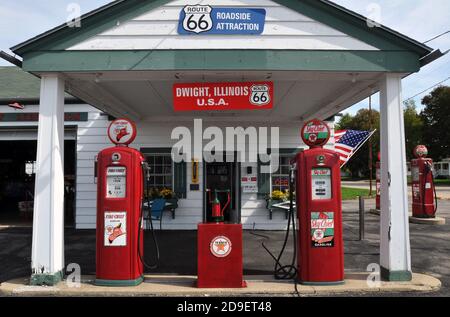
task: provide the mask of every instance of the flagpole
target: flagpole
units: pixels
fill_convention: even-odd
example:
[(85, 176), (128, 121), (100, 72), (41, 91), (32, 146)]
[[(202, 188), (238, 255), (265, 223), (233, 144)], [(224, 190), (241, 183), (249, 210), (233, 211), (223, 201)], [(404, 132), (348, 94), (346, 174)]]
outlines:
[(377, 128), (370, 133), (368, 137), (366, 137), (362, 143), (354, 150), (348, 158), (346, 162), (341, 166), (341, 168), (345, 166), (347, 163), (357, 152), (365, 143), (368, 139), (372, 137), (373, 135), (377, 130)]

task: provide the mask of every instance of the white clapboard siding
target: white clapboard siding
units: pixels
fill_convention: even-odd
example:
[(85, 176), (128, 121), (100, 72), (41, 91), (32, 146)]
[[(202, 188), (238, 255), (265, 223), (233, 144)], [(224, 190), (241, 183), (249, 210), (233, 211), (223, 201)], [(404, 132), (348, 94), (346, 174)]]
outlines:
[(215, 0), (207, 3), (214, 7), (233, 7), (262, 8), (266, 9), (266, 20), (264, 31), (261, 35), (230, 36), (218, 35), (178, 35), (178, 28), (180, 13), (186, 4), (192, 2), (198, 5), (198, 1), (190, 1), (186, 2), (174, 1), (148, 12), (128, 21), (118, 21), (117, 26), (90, 38), (69, 48), (69, 50), (133, 50), (208, 49), (291, 49), (314, 50), (378, 50), (376, 48), (297, 12), (271, 1), (248, 1)]
[[(96, 225), (96, 204), (97, 186), (94, 182), (94, 160), (99, 151), (111, 146), (106, 136), (106, 129), (109, 124), (106, 116), (94, 112), (89, 115), (90, 121), (86, 123), (81, 123), (78, 128), (77, 155), (76, 217), (76, 227), (80, 229), (94, 229)], [(191, 192), (187, 187), (187, 198), (179, 201), (179, 207), (176, 211), (176, 218), (172, 220), (170, 212), (165, 214), (163, 220), (163, 229), (170, 230), (195, 230), (198, 223), (202, 221), (203, 215), (203, 185), (201, 181), (203, 177), (203, 163), (199, 165), (200, 182), (200, 191)], [(274, 212), (273, 219), (269, 221), (269, 213), (267, 209), (265, 200), (258, 199), (257, 195), (243, 193), (242, 197), (241, 220), (245, 229), (272, 230), (285, 230), (287, 223), (284, 212)], [(185, 126), (192, 130), (193, 126), (192, 121), (183, 123), (151, 122), (144, 121), (137, 124), (139, 134), (132, 146), (138, 149), (145, 147), (172, 147), (178, 140), (171, 140), (171, 134), (174, 127)], [(300, 139), (300, 125), (286, 122), (280, 129), (280, 148), (299, 148), (304, 147)], [(208, 122), (204, 120), (203, 129), (212, 126), (217, 126), (222, 129), (224, 137), (226, 127), (249, 126), (249, 122)], [(187, 164), (187, 185), (191, 178), (191, 164)], [(252, 166), (255, 172), (257, 168), (257, 163), (249, 163), (244, 166)], [(245, 172), (246, 167), (242, 166), (242, 176)]]

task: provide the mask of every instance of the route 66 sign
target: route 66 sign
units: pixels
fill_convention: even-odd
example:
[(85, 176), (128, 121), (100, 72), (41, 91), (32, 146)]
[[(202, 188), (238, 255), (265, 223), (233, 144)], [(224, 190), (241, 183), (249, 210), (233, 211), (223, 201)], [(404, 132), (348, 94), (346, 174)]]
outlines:
[(183, 9), (185, 14), (183, 22), (183, 28), (185, 31), (192, 32), (199, 34), (211, 30), (213, 26), (213, 22), (211, 17), (212, 7), (208, 6), (198, 5), (193, 6), (187, 6)]
[(270, 95), (270, 89), (268, 85), (254, 85), (251, 87), (250, 102), (253, 105), (259, 106), (263, 106), (268, 104), (271, 102)]

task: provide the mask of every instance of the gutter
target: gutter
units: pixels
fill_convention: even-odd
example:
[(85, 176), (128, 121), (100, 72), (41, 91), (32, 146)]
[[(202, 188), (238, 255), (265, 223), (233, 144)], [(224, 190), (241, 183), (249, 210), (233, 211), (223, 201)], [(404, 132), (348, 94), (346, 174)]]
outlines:
[(450, 50), (447, 50), (447, 51), (443, 53), (438, 49), (423, 57), (419, 60), (421, 68), (446, 55)]
[(16, 57), (9, 54), (3, 51), (0, 51), (0, 58), (1, 58), (16, 66), (20, 68), (22, 68), (22, 61), (16, 58)]

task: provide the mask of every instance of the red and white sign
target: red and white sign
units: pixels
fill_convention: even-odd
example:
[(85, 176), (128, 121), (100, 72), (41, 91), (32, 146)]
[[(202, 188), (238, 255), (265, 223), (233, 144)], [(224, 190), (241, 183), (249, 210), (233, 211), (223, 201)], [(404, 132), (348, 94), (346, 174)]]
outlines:
[(111, 123), (108, 129), (108, 136), (112, 143), (119, 145), (127, 145), (131, 143), (135, 140), (137, 134), (137, 130), (135, 124), (131, 120), (125, 119), (117, 119)]
[(174, 104), (174, 110), (178, 112), (185, 111), (216, 111), (272, 109), (274, 98), (274, 90), (272, 82), (235, 82), (233, 83), (188, 83), (176, 84), (173, 86)]
[(220, 258), (227, 257), (230, 253), (232, 248), (232, 244), (229, 238), (228, 238), (224, 236), (219, 236), (212, 239), (212, 240), (210, 244), (210, 250), (213, 255)]

